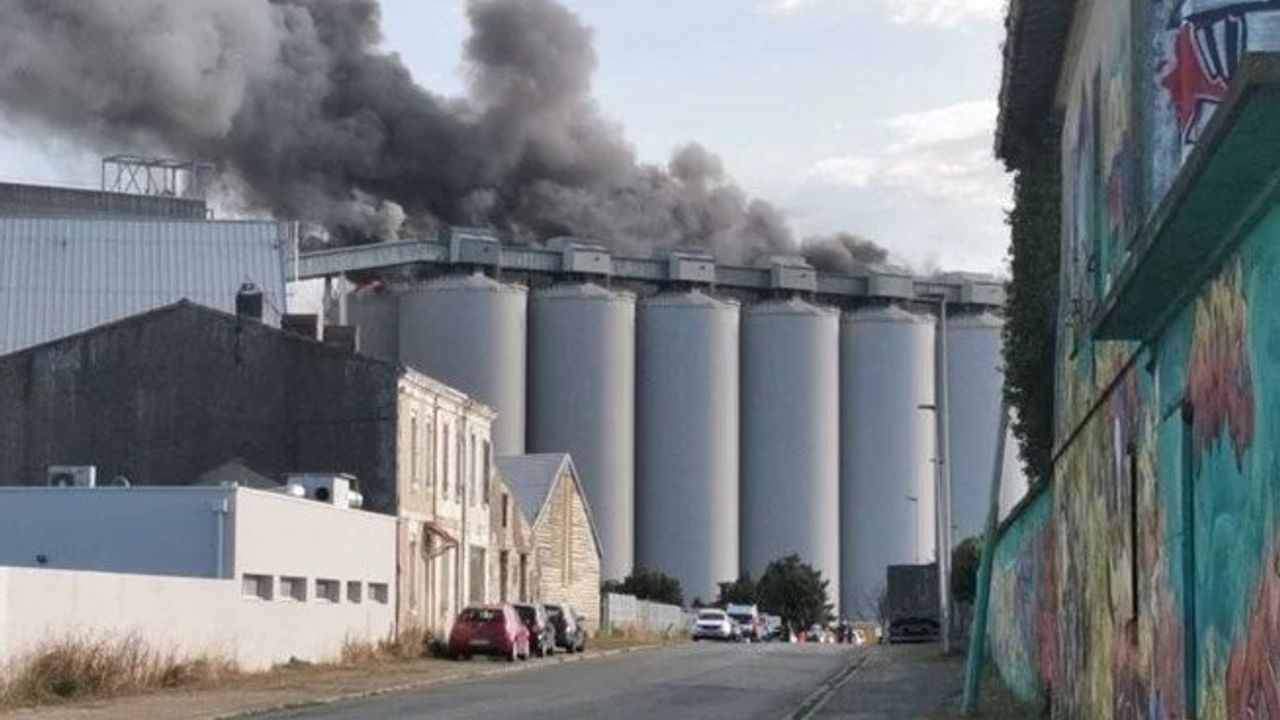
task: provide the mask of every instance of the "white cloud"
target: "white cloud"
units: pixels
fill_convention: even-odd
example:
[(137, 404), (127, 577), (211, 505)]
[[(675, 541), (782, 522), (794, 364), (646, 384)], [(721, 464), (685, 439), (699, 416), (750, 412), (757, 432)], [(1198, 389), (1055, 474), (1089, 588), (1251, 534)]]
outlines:
[(961, 103), (936, 109), (896, 116), (884, 122), (895, 138), (882, 150), (833, 156), (819, 160), (802, 173), (800, 181), (854, 189), (882, 188), (908, 198), (982, 204), (998, 208), (1006, 205), (1009, 195), (1009, 178), (990, 152), (995, 119), (993, 104), (985, 101)]
[(820, 6), (850, 6), (860, 3), (875, 2), (885, 7), (892, 21), (902, 24), (919, 24), (943, 27), (953, 27), (972, 22), (999, 21), (1007, 0), (763, 0), (757, 4), (757, 10), (766, 14), (782, 15)]
[(980, 137), (990, 138), (994, 129), (998, 106), (994, 100), (984, 100), (959, 103), (936, 109), (900, 115), (889, 120), (887, 125), (901, 135), (900, 148), (904, 150), (946, 142), (964, 140)]
[(1000, 19), (1005, 5), (1005, 0), (888, 0), (890, 14), (895, 22), (907, 24), (921, 24), (945, 27), (950, 27), (972, 22), (996, 21)]

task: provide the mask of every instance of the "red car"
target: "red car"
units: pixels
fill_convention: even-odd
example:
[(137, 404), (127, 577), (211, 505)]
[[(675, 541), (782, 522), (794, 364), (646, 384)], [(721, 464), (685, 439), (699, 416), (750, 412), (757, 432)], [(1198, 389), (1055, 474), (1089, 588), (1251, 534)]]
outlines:
[(448, 648), (451, 656), (460, 659), (467, 659), (474, 655), (493, 655), (506, 658), (510, 661), (529, 658), (531, 654), (529, 631), (510, 604), (467, 607), (459, 614), (450, 633)]

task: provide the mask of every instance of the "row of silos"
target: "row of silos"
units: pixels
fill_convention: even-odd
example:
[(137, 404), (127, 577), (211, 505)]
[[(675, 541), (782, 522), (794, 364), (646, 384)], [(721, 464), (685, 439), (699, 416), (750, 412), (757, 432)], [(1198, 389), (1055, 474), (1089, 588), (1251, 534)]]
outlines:
[[(844, 614), (869, 616), (888, 564), (930, 560), (934, 557), (934, 366), (936, 325), (931, 316), (889, 306), (844, 313), (794, 299), (761, 302), (745, 307), (695, 291), (665, 292), (643, 299), (589, 284), (567, 284), (529, 291), (478, 276), (435, 279), (400, 297), (396, 348), (377, 321), (394, 302), (353, 296), (348, 307), (352, 322), (370, 313), (379, 345), (381, 351), (476, 396), (501, 411), (494, 451), (504, 453), (570, 451), (582, 475), (605, 550), (605, 577), (622, 577), (635, 565), (665, 570), (682, 581), (687, 597), (714, 598), (717, 584), (745, 570), (758, 577), (769, 561), (794, 552), (823, 571)], [(973, 416), (964, 387), (978, 370), (998, 375), (999, 320), (949, 322), (950, 327), (980, 326), (983, 343), (995, 338), (996, 358), (965, 350), (951, 354), (952, 378), (951, 427), (996, 422)], [(953, 440), (953, 465), (965, 465), (965, 453), (991, 461), (991, 444), (972, 450), (964, 437)], [(957, 483), (952, 495), (985, 499), (990, 473), (972, 488)], [(985, 379), (971, 394), (988, 392)]]

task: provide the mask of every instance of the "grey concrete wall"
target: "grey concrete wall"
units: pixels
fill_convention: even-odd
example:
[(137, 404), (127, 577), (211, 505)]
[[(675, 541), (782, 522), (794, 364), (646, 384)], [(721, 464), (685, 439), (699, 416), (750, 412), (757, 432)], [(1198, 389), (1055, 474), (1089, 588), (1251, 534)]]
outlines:
[(357, 476), (369, 510), (394, 512), (396, 367), (285, 334), (260, 324), (191, 305), (178, 305), (0, 358), (0, 484), (42, 484), (47, 466), (57, 464), (96, 464), (100, 480), (123, 474), (136, 485), (176, 485), (192, 483), (198, 475), (236, 456), (258, 471), (272, 476), (288, 472), (345, 472)]

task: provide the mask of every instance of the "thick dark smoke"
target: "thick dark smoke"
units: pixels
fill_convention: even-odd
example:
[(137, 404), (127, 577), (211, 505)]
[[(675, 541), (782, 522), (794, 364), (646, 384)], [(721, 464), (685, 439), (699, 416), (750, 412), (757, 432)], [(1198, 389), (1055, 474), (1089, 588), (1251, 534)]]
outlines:
[[(462, 98), (441, 97), (415, 84), (398, 56), (380, 51), (380, 8), (374, 0), (5, 0), (0, 5), (0, 109), (13, 120), (43, 130), (51, 128), (104, 151), (124, 149), (216, 160), (254, 206), (283, 215), (317, 221), (340, 238), (391, 238), (405, 221), (413, 231), (445, 224), (491, 226), (521, 243), (563, 234), (590, 238), (632, 255), (679, 247), (708, 249), (725, 262), (746, 262), (765, 253), (796, 253), (798, 244), (778, 209), (748, 196), (729, 179), (718, 157), (697, 144), (678, 148), (666, 168), (639, 163), (619, 126), (603, 115), (591, 92), (596, 62), (591, 31), (555, 0), (470, 0), (467, 7), (473, 31), (465, 49), (470, 91)], [(868, 242), (842, 235), (808, 246), (807, 256), (834, 270), (885, 259), (883, 250)]]

